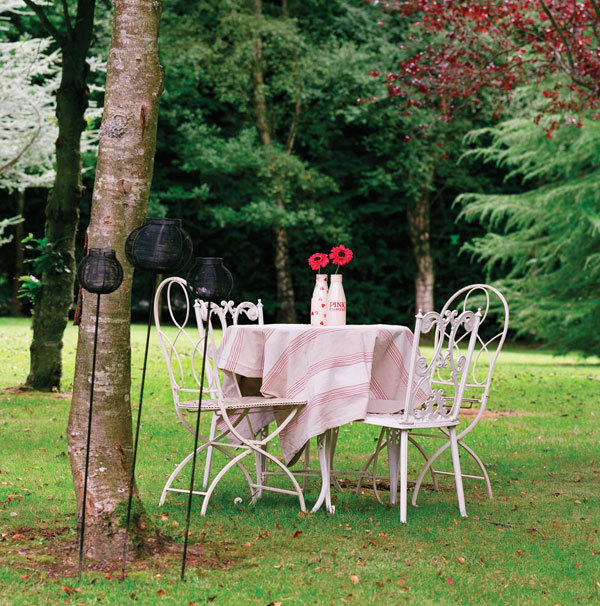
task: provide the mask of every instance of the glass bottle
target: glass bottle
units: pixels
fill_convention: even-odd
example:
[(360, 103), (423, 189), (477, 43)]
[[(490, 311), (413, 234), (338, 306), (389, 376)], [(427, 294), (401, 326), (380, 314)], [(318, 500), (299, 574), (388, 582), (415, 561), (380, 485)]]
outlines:
[(323, 326), (327, 325), (327, 311), (328, 299), (327, 274), (316, 274), (316, 281), (311, 300), (311, 325), (316, 326)]
[(342, 274), (332, 274), (328, 300), (327, 323), (328, 326), (341, 326), (346, 324), (346, 299), (342, 283)]

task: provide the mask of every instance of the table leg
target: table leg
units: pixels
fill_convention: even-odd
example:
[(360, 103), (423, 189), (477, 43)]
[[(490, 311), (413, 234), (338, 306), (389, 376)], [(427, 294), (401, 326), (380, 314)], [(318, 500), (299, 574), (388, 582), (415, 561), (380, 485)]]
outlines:
[(321, 491), (317, 500), (310, 513), (315, 513), (325, 501), (326, 511), (331, 514), (335, 513), (335, 507), (331, 502), (331, 451), (333, 443), (331, 430), (327, 430), (317, 438), (318, 450), (322, 481)]

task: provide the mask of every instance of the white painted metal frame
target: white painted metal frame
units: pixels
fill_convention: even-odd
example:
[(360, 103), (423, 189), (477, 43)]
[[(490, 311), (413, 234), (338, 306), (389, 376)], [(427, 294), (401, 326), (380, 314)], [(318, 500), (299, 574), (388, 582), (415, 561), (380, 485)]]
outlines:
[[(405, 524), (407, 516), (407, 468), (409, 434), (415, 430), (436, 428), (445, 430), (452, 455), (458, 502), (461, 516), (466, 517), (466, 513), (456, 431), (459, 412), (466, 386), (481, 319), (481, 311), (445, 309), (443, 313), (430, 312), (417, 314), (405, 401), (401, 412), (390, 414), (369, 413), (364, 420), (365, 423), (382, 427), (387, 436), (391, 484), (397, 480), (399, 466), (400, 486), (400, 520)], [(434, 350), (429, 360), (419, 352), (420, 336), (428, 333), (435, 329)], [(461, 340), (466, 344), (466, 351), (460, 349)], [(437, 389), (431, 380), (432, 376), (436, 377)], [(422, 395), (426, 395), (425, 401), (421, 405)]]
[[(164, 280), (157, 289), (154, 308), (155, 322), (161, 346), (167, 365), (175, 410), (179, 420), (190, 433), (195, 434), (195, 429), (187, 422), (183, 413), (187, 411), (198, 411), (198, 403), (200, 379), (198, 370), (202, 363), (202, 350), (204, 335), (201, 322), (209, 321), (209, 340), (205, 368), (206, 384), (203, 392), (210, 397), (202, 400), (202, 411), (214, 413), (221, 422), (219, 429), (214, 421), (209, 436), (198, 435), (202, 443), (196, 453), (216, 449), (229, 459), (208, 486), (193, 493), (204, 496), (200, 514), (205, 515), (212, 494), (219, 482), (231, 468), (237, 466), (242, 472), (249, 486), (253, 504), (264, 490), (298, 496), (301, 511), (305, 511), (303, 492), (295, 477), (281, 461), (267, 450), (267, 446), (293, 419), (305, 401), (298, 400), (258, 397), (243, 397), (227, 398), (223, 396), (216, 360), (216, 348), (212, 327), (213, 315), (217, 315), (221, 323), (223, 318), (219, 306), (209, 317), (208, 306), (197, 301), (192, 305), (186, 282), (181, 278), (174, 277)], [(254, 481), (242, 463), (243, 459), (251, 453), (274, 463), (292, 484), (293, 490), (265, 485), (261, 476)], [(274, 431), (258, 432), (252, 430), (251, 414), (268, 408), (277, 407), (290, 412)], [(173, 488), (173, 482), (193, 456), (193, 450), (178, 465), (168, 479), (162, 492), (159, 505), (163, 504), (168, 492), (190, 493), (188, 489)], [(176, 330), (175, 337), (169, 337), (161, 322), (160, 307), (164, 290), (170, 321)], [(181, 291), (186, 308), (180, 313), (173, 307), (174, 289)], [(249, 424), (252, 436), (248, 437), (239, 430), (245, 423)], [(190, 335), (192, 317), (196, 322), (196, 327)], [(182, 363), (188, 357), (187, 364)]]
[[(484, 481), (489, 498), (494, 498), (488, 472), (480, 457), (464, 442), (464, 438), (476, 427), (486, 409), (489, 398), (493, 373), (500, 352), (504, 344), (509, 326), (509, 310), (507, 301), (498, 289), (486, 284), (479, 283), (466, 286), (451, 296), (444, 306), (441, 313), (449, 309), (463, 309), (472, 308), (476, 305), (482, 309), (481, 325), (485, 327), (489, 324), (499, 326), (499, 331), (492, 330), (492, 336), (485, 337), (478, 333), (471, 371), (466, 386), (468, 397), (463, 399), (462, 409), (478, 410), (475, 415), (462, 416), (466, 425), (457, 435), (458, 446), (467, 453), (480, 469), (482, 475), (469, 475), (463, 474), (463, 478)], [(433, 465), (440, 455), (448, 449), (448, 442), (446, 442), (430, 457), (417, 478), (412, 497), (412, 504), (416, 505), (419, 492), (424, 478), (429, 469), (434, 478), (434, 489), (437, 490), (437, 475), (450, 475), (451, 472), (434, 469)], [(440, 434), (413, 434), (413, 436), (446, 440), (446, 434), (442, 429)], [(432, 377), (432, 383), (438, 383), (436, 377)]]
[[(505, 341), (508, 329), (509, 315), (508, 305), (503, 295), (495, 288), (486, 284), (479, 283), (466, 286), (453, 294), (445, 304), (441, 313), (454, 308), (465, 310), (477, 306), (482, 308), (481, 326), (485, 328), (489, 324), (494, 325), (493, 315), (499, 330), (494, 330), (491, 337), (483, 337), (480, 330), (477, 338), (470, 375), (466, 388), (469, 397), (464, 398), (459, 413), (459, 418), (463, 418), (466, 424), (457, 435), (458, 446), (469, 455), (481, 471), (481, 475), (463, 474), (463, 478), (479, 480), (485, 483), (489, 498), (494, 498), (488, 473), (481, 459), (463, 440), (476, 426), (484, 413), (488, 401), (493, 373), (498, 356)], [(438, 475), (453, 475), (453, 472), (434, 469), (434, 462), (450, 447), (447, 430), (442, 429), (436, 433), (411, 433), (409, 440), (425, 458), (426, 462), (416, 481), (412, 498), (412, 505), (416, 504), (421, 485), (428, 471), (432, 477), (434, 490), (438, 491)], [(376, 447), (366, 464), (359, 479), (357, 493), (360, 489), (362, 478), (371, 478), (377, 499), (382, 502), (378, 490), (377, 481), (389, 477), (375, 475), (379, 453), (389, 445), (387, 433), (382, 430)], [(429, 457), (420, 442), (416, 438), (431, 438), (444, 440), (444, 444)], [(390, 502), (395, 504), (397, 497), (397, 481), (390, 477)], [(467, 409), (472, 410), (469, 416), (460, 414)], [(432, 375), (432, 384), (436, 384), (436, 377)]]
[[(224, 332), (228, 325), (227, 317), (231, 317), (231, 324), (237, 325), (241, 316), (245, 316), (249, 321), (264, 325), (263, 309), (263, 305), (260, 298), (256, 304), (248, 301), (242, 302), (236, 306), (233, 300), (226, 301), (222, 301), (220, 306), (213, 306), (213, 312), (219, 319), (221, 328)], [(212, 465), (213, 451), (213, 446), (207, 448), (202, 485), (205, 490), (208, 487)], [(199, 320), (198, 324), (201, 334), (203, 329), (203, 325), (207, 317), (208, 303), (202, 300), (196, 300), (195, 304), (199, 310)], [(218, 418), (217, 414), (213, 413), (209, 437), (213, 440), (216, 435)], [(256, 464), (260, 466), (265, 464), (257, 459)]]

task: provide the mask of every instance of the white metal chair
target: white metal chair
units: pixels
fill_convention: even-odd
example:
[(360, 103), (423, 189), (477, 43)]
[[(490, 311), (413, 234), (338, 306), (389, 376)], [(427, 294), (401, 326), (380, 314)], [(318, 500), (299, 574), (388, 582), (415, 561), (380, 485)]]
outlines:
[[(175, 410), (179, 420), (190, 433), (195, 435), (195, 429), (187, 421), (184, 413), (197, 412), (204, 336), (203, 321), (208, 321), (209, 335), (205, 365), (206, 378), (204, 391), (209, 397), (202, 400), (201, 411), (215, 413), (218, 423), (211, 423), (211, 436), (198, 435), (201, 445), (196, 449), (198, 454), (209, 449), (217, 450), (228, 459), (208, 486), (193, 493), (204, 496), (200, 514), (205, 514), (211, 497), (218, 483), (232, 467), (237, 466), (242, 472), (250, 488), (253, 504), (264, 490), (298, 496), (301, 511), (305, 510), (303, 492), (294, 476), (284, 464), (267, 450), (267, 444), (276, 437), (293, 419), (306, 401), (252, 396), (224, 397), (216, 361), (216, 348), (212, 326), (214, 315), (218, 317), (221, 327), (224, 316), (223, 307), (211, 306), (199, 301), (192, 302), (185, 279), (175, 277), (164, 280), (159, 286), (155, 298), (155, 322), (161, 346), (167, 366)], [(254, 481), (242, 463), (243, 459), (252, 453), (273, 462), (292, 484), (293, 490), (264, 485), (261, 476)], [(274, 431), (257, 433), (259, 428), (252, 427), (252, 415), (276, 408), (281, 412), (283, 418)], [(160, 505), (164, 503), (167, 492), (189, 493), (189, 489), (178, 488), (173, 485), (175, 480), (194, 455), (193, 448), (170, 475), (161, 494)], [(161, 299), (165, 297), (170, 322), (165, 326), (161, 320)], [(184, 301), (183, 309), (178, 309), (171, 303), (177, 298)], [(249, 427), (251, 435), (246, 434), (241, 427)]]
[[(220, 323), (220, 327), (224, 332), (229, 324), (228, 317), (233, 325), (237, 325), (240, 319), (245, 316), (248, 321), (264, 325), (263, 306), (262, 302), (259, 298), (256, 304), (248, 301), (242, 302), (237, 305), (231, 300), (221, 302), (221, 306), (213, 306), (213, 312), (218, 318)], [(205, 490), (208, 486), (212, 464), (213, 452), (213, 447), (208, 445), (206, 455), (202, 485)], [(195, 304), (198, 305), (200, 310), (198, 327), (202, 335), (207, 316), (208, 306), (207, 301), (197, 300)], [(209, 436), (212, 440), (216, 435), (218, 419), (218, 415), (213, 412)], [(268, 432), (268, 427), (260, 429), (263, 433)], [(266, 465), (261, 457), (260, 466)], [(258, 459), (256, 464), (259, 465)]]
[[(503, 295), (494, 287), (484, 284), (472, 284), (461, 289), (451, 296), (442, 309), (441, 315), (451, 309), (473, 309), (479, 306), (482, 310), (481, 329), (477, 337), (472, 365), (466, 387), (466, 396), (463, 397), (458, 417), (463, 419), (465, 425), (457, 435), (458, 446), (467, 453), (480, 469), (481, 475), (463, 474), (463, 478), (474, 479), (484, 481), (489, 497), (494, 498), (487, 470), (478, 455), (464, 442), (464, 438), (474, 429), (485, 411), (489, 396), (493, 372), (500, 351), (505, 341), (508, 328), (509, 314), (508, 305)], [(427, 462), (416, 480), (411, 503), (416, 504), (421, 485), (427, 472), (432, 474), (434, 490), (438, 489), (437, 475), (453, 475), (453, 472), (435, 469), (433, 465), (440, 455), (449, 448), (448, 432), (442, 428), (439, 432), (418, 433), (413, 431), (409, 437), (409, 441), (416, 446)], [(378, 455), (388, 445), (382, 430), (376, 449), (365, 466), (357, 490), (360, 489), (362, 477), (371, 476), (376, 496), (381, 503), (377, 488), (377, 477), (375, 473)], [(442, 446), (429, 457), (420, 442), (420, 438), (431, 438), (444, 440)], [(396, 485), (394, 478), (390, 478), (390, 503), (396, 503)], [(373, 474), (367, 474), (366, 470), (372, 466)], [(436, 377), (432, 375), (432, 385), (436, 385)]]
[[(456, 427), (459, 423), (458, 414), (465, 390), (481, 319), (481, 310), (452, 311), (445, 309), (443, 313), (429, 312), (423, 315), (420, 310), (416, 317), (414, 338), (410, 361), (405, 402), (398, 402), (398, 408), (401, 412), (384, 414), (368, 413), (364, 423), (383, 427), (374, 457), (375, 465), (384, 433), (387, 437), (390, 477), (390, 490), (394, 490), (400, 469), (400, 520), (405, 524), (407, 515), (407, 463), (409, 434), (415, 430), (426, 429), (442, 429), (446, 432), (448, 443), (451, 449), (460, 515), (466, 517), (466, 513), (456, 432)], [(433, 353), (429, 359), (420, 354), (419, 347), (422, 334), (429, 333), (433, 328), (435, 333)]]

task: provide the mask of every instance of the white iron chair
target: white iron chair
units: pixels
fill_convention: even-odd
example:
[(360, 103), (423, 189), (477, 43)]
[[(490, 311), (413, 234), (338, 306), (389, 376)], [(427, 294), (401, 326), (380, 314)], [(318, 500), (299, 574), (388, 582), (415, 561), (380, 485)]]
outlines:
[[(236, 306), (233, 300), (226, 301), (222, 301), (221, 306), (212, 306), (213, 313), (218, 317), (220, 323), (220, 327), (224, 332), (228, 325), (228, 318), (231, 318), (231, 324), (237, 325), (240, 318), (245, 316), (248, 321), (264, 325), (263, 306), (262, 302), (259, 298), (257, 303), (246, 301), (241, 303)], [(205, 463), (202, 485), (205, 490), (208, 486), (212, 464), (213, 452), (213, 446), (207, 448)], [(198, 326), (202, 337), (204, 333), (204, 323), (207, 318), (208, 306), (207, 301), (197, 300), (195, 304), (199, 306), (200, 312)], [(218, 414), (213, 413), (209, 437), (213, 440), (217, 432)], [(260, 430), (266, 436), (268, 432), (268, 427)], [(261, 458), (260, 463), (263, 468), (265, 464)]]
[[(368, 413), (363, 422), (382, 427), (377, 450), (373, 457), (376, 464), (384, 433), (387, 438), (390, 475), (390, 490), (395, 492), (399, 466), (400, 476), (400, 520), (405, 524), (407, 515), (407, 471), (408, 441), (411, 431), (425, 429), (441, 429), (446, 432), (448, 444), (451, 449), (460, 515), (466, 517), (466, 513), (456, 431), (456, 427), (459, 423), (458, 415), (466, 386), (481, 319), (481, 310), (452, 311), (445, 309), (443, 313), (430, 312), (417, 314), (405, 401), (397, 403), (401, 412), (384, 414)], [(421, 335), (428, 333), (435, 328), (434, 351), (429, 360), (419, 352)], [(434, 390), (432, 383), (433, 376), (439, 388)]]
[[(467, 396), (463, 398), (459, 415), (464, 419), (465, 425), (457, 435), (458, 444), (472, 459), (480, 469), (481, 475), (471, 475), (463, 474), (463, 478), (484, 481), (489, 498), (494, 498), (488, 473), (480, 457), (464, 442), (464, 438), (475, 428), (485, 411), (489, 397), (493, 373), (498, 356), (505, 342), (509, 324), (509, 311), (507, 301), (500, 291), (488, 284), (472, 284), (461, 289), (451, 296), (442, 309), (442, 314), (450, 309), (473, 309), (476, 305), (482, 309), (481, 329), (477, 338), (471, 371), (466, 384)], [(434, 475), (434, 487), (437, 491), (437, 475), (450, 475), (451, 472), (434, 469), (433, 464), (449, 446), (447, 441), (429, 458), (418, 477), (413, 491), (412, 504), (416, 504), (421, 485), (428, 470)], [(422, 438), (433, 438), (446, 440), (447, 432), (441, 429), (441, 435), (437, 433), (413, 434)], [(468, 409), (470, 414), (464, 414)]]
[[(481, 471), (481, 475), (462, 474), (466, 478), (484, 481), (489, 498), (494, 498), (487, 470), (479, 457), (463, 440), (476, 426), (484, 412), (488, 401), (493, 373), (498, 356), (506, 338), (509, 318), (508, 304), (502, 294), (494, 287), (484, 284), (472, 284), (461, 289), (451, 296), (444, 306), (441, 313), (454, 308), (465, 310), (476, 306), (482, 309), (481, 330), (478, 335), (469, 379), (466, 385), (467, 397), (463, 397), (459, 417), (464, 419), (466, 425), (457, 435), (458, 444), (473, 460)], [(453, 472), (434, 469), (433, 465), (440, 455), (449, 448), (448, 432), (442, 429), (438, 432), (419, 433), (413, 432), (409, 435), (409, 442), (416, 446), (426, 461), (416, 481), (411, 502), (415, 505), (424, 478), (428, 471), (432, 476), (434, 490), (438, 491), (438, 482), (437, 475), (453, 475)], [(382, 430), (375, 450), (367, 462), (359, 479), (357, 492), (361, 489), (362, 478), (371, 477), (376, 497), (381, 502), (376, 481), (383, 478), (375, 473), (379, 453), (389, 445), (383, 437), (390, 437)], [(443, 445), (430, 458), (417, 438), (431, 438), (444, 440)], [(397, 496), (397, 483), (394, 477), (390, 477), (390, 502), (395, 505)], [(491, 333), (483, 337), (482, 332), (489, 332), (488, 324), (491, 328)], [(432, 375), (432, 385), (436, 384), (436, 377)], [(372, 474), (366, 471), (372, 466)]]
[[(232, 467), (237, 466), (242, 472), (250, 488), (253, 504), (264, 490), (298, 496), (301, 511), (305, 511), (303, 491), (292, 473), (278, 458), (268, 452), (267, 446), (293, 419), (306, 401), (248, 396), (224, 397), (216, 361), (216, 347), (212, 328), (213, 316), (217, 315), (221, 324), (224, 317), (223, 308), (205, 305), (198, 301), (192, 303), (186, 282), (181, 278), (173, 277), (163, 281), (157, 289), (154, 309), (156, 329), (167, 366), (176, 414), (183, 425), (193, 436), (196, 430), (187, 422), (184, 413), (199, 412), (198, 403), (204, 334), (203, 321), (208, 321), (209, 339), (205, 369), (207, 386), (203, 390), (209, 397), (202, 400), (201, 411), (215, 413), (218, 422), (213, 422), (210, 436), (199, 435), (200, 445), (197, 450), (198, 454), (211, 448), (220, 452), (228, 459), (207, 488), (193, 493), (204, 496), (200, 514), (205, 514), (211, 497), (218, 483)], [(255, 482), (241, 462), (251, 453), (275, 463), (291, 483), (294, 490), (265, 485), (259, 477)], [(260, 434), (252, 428), (252, 417), (254, 413), (262, 413), (275, 407), (288, 413), (274, 431)], [(168, 492), (189, 493), (189, 489), (178, 488), (173, 485), (175, 480), (194, 455), (193, 449), (177, 466), (168, 479), (161, 494), (160, 505), (164, 503)], [(170, 321), (169, 328), (161, 323), (161, 300), (164, 292)], [(177, 298), (186, 302), (183, 310), (177, 310), (172, 303)], [(246, 426), (250, 429), (250, 437), (241, 429)]]

